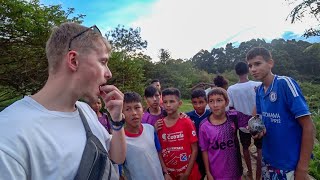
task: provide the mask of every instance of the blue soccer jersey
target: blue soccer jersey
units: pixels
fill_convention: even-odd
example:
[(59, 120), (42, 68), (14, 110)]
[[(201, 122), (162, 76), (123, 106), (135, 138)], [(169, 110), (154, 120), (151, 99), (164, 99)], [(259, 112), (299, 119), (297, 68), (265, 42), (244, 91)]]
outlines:
[(256, 95), (257, 114), (262, 115), (262, 119), (266, 127), (267, 133), (263, 138), (262, 155), (265, 161), (274, 167), (284, 170), (295, 170), (297, 164), (299, 159), (302, 134), (302, 129), (297, 119), (298, 118), (303, 116), (310, 115), (310, 113), (304, 97), (297, 82), (290, 78), (285, 76), (276, 76), (266, 92), (265, 92), (262, 84), (258, 89)]
[(201, 122), (211, 114), (211, 111), (207, 109), (206, 109), (204, 113), (201, 115), (197, 114), (195, 110), (191, 111), (186, 113), (194, 123), (196, 128), (196, 132), (198, 136), (199, 129)]

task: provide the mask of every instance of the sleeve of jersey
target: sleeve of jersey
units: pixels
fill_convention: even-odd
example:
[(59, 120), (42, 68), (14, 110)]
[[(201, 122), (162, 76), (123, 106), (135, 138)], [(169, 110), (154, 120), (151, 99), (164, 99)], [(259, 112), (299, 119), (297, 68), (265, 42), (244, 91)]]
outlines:
[(248, 121), (252, 116), (244, 114), (240, 112), (237, 112), (238, 124), (239, 127), (247, 127), (248, 125)]
[(288, 77), (284, 77), (281, 82), (281, 86), (282, 85), (286, 95), (285, 95), (287, 102), (286, 100), (287, 105), (292, 113), (294, 114), (295, 118), (298, 118), (306, 115), (310, 115), (311, 114), (309, 110), (308, 106), (300, 88), (296, 81)]
[(234, 105), (232, 97), (230, 90), (228, 92), (227, 90), (229, 101), (229, 106), (228, 104), (229, 108), (231, 107), (234, 107)]
[(5, 179), (16, 180), (27, 179), (26, 173), (24, 169), (21, 165), (21, 164), (16, 161), (15, 159), (4, 152), (0, 150), (0, 174), (1, 178), (0, 179)]
[(192, 121), (188, 118), (186, 118), (185, 121), (185, 127), (187, 131), (186, 133), (188, 137), (190, 143), (193, 143), (198, 141), (198, 139), (196, 133), (195, 127)]
[(209, 147), (209, 145), (207, 135), (205, 131), (206, 128), (203, 125), (203, 123), (200, 127), (199, 132), (199, 145), (201, 149), (201, 151), (207, 151)]
[(160, 152), (161, 151), (161, 147), (159, 139), (156, 132), (154, 132), (154, 140), (155, 146), (157, 150), (157, 152)]

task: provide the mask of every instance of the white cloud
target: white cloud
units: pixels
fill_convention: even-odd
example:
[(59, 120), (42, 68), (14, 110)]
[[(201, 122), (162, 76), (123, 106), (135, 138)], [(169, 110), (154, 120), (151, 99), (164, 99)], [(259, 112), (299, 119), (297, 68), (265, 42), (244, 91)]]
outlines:
[(271, 39), (281, 37), (284, 31), (292, 31), (296, 33), (302, 33), (308, 26), (306, 23), (290, 24), (290, 21), (285, 21), (288, 15), (293, 6), (289, 6), (286, 1), (276, 0), (235, 0), (231, 1), (213, 0), (159, 0), (153, 4), (150, 14), (139, 18), (132, 23), (131, 26), (141, 27), (141, 36), (148, 41), (148, 49), (146, 53), (156, 60), (158, 52), (161, 47), (170, 51), (173, 58), (190, 58), (194, 55), (201, 49), (211, 50), (213, 46), (231, 37), (230, 42), (238, 41), (240, 42), (249, 40), (253, 38), (262, 38)]

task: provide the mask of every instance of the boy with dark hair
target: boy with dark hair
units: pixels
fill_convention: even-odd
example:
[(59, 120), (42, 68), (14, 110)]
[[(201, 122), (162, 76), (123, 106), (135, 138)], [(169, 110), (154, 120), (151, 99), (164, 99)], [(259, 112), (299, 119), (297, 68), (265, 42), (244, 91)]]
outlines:
[(214, 83), (216, 87), (220, 87), (226, 90), (228, 89), (228, 85), (229, 83), (227, 79), (221, 75), (217, 75), (213, 80)]
[(164, 110), (160, 105), (160, 95), (161, 93), (159, 89), (152, 85), (150, 85), (145, 89), (144, 93), (144, 97), (148, 107), (144, 113), (142, 119), (142, 123), (147, 123), (153, 126), (154, 126), (156, 121), (166, 116), (164, 115), (166, 114)]
[(180, 91), (175, 88), (168, 88), (162, 91), (164, 106), (168, 116), (162, 119), (163, 124), (162, 128), (158, 130), (158, 135), (162, 149), (162, 156), (164, 164), (164, 173), (169, 174), (172, 179), (184, 179), (197, 180), (201, 178), (201, 176), (199, 172), (197, 163), (195, 162), (197, 155), (198, 149), (197, 142), (198, 140), (196, 134), (195, 128), (192, 122), (189, 118), (184, 118), (180, 116), (179, 110), (178, 110), (182, 103), (180, 99)]
[[(194, 110), (191, 111), (186, 113), (194, 123), (196, 130), (198, 136), (199, 134), (199, 127), (202, 121), (203, 120), (210, 115), (211, 111), (207, 109), (206, 108), (207, 103), (207, 99), (205, 90), (201, 89), (194, 89), (196, 90), (192, 91), (191, 98), (191, 100)], [(201, 179), (204, 179), (206, 174), (204, 165), (202, 157), (202, 153), (198, 153), (196, 161), (198, 163), (200, 174), (201, 172)], [(198, 152), (201, 152), (200, 148), (198, 146)]]
[[(251, 116), (256, 103), (255, 99), (256, 95), (255, 90), (261, 83), (261, 82), (250, 81), (248, 78), (249, 69), (247, 63), (240, 61), (235, 65), (235, 69), (237, 76), (238, 74), (239, 82), (231, 86), (227, 90), (229, 98), (229, 109), (235, 109), (243, 113)], [(251, 161), (249, 149), (251, 142), (251, 134), (240, 131), (239, 130), (240, 140), (243, 147), (243, 151), (244, 159), (248, 169), (247, 175), (249, 179), (253, 179)], [(256, 179), (261, 179), (261, 157), (262, 139), (254, 139), (254, 143), (257, 148), (257, 160)]]
[(150, 84), (151, 85), (155, 86), (156, 87), (161, 91), (161, 85), (159, 79), (153, 79)]
[(125, 176), (126, 176), (128, 180), (137, 180), (146, 179), (163, 180), (164, 178), (161, 165), (159, 158), (161, 151), (160, 144), (157, 135), (154, 130), (154, 127), (148, 124), (141, 124), (141, 120), (143, 111), (141, 96), (135, 92), (128, 92), (124, 94), (123, 113), (125, 117), (125, 131), (127, 146), (126, 159), (124, 165)]
[(151, 85), (152, 85), (159, 89), (160, 93), (160, 106), (164, 105), (163, 104), (161, 93), (161, 85), (159, 79), (153, 79), (150, 84)]
[(248, 52), (246, 57), (249, 67), (250, 72), (255, 79), (262, 81), (262, 85), (257, 89), (256, 102), (256, 108), (257, 114), (262, 116), (262, 119), (266, 127), (266, 130), (253, 137), (260, 138), (263, 136), (262, 154), (263, 160), (262, 168), (263, 174), (263, 179), (279, 179), (283, 177), (298, 179), (308, 179), (308, 167), (313, 145), (314, 127), (307, 104), (299, 86), (296, 81), (289, 77), (274, 75), (271, 70), (274, 64), (271, 54), (268, 50), (262, 47), (257, 47), (252, 49)]

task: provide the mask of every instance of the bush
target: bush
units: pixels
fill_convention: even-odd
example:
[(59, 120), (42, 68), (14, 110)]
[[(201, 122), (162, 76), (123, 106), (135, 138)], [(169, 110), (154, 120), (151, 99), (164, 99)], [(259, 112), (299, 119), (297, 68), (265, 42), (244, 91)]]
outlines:
[(317, 142), (314, 147), (313, 154), (313, 158), (310, 162), (309, 170), (309, 174), (315, 178), (316, 179), (320, 179), (320, 143), (319, 145), (320, 137), (320, 114), (316, 113), (312, 116), (315, 125), (316, 131), (316, 136)]
[(313, 152), (313, 158), (310, 162), (309, 170), (309, 174), (315, 178), (316, 179), (320, 179), (320, 147), (319, 143), (315, 145)]

